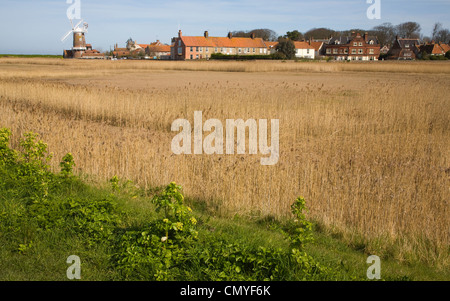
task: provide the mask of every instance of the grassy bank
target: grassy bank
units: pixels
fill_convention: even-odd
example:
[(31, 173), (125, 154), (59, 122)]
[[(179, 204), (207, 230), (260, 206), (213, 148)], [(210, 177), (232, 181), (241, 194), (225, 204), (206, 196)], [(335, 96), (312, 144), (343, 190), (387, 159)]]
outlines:
[[(56, 160), (48, 153), (46, 144), (35, 134), (29, 133), (22, 137), (18, 151), (9, 147), (10, 131), (3, 128), (0, 132), (0, 206), (0, 280), (66, 280), (67, 258), (73, 254), (81, 258), (82, 279), (94, 281), (125, 280), (198, 280), (205, 281), (228, 280), (264, 280), (287, 281), (310, 280), (365, 280), (368, 266), (365, 261), (368, 255), (361, 249), (344, 244), (336, 234), (332, 235), (318, 225), (310, 223), (305, 216), (305, 200), (299, 197), (291, 206), (293, 216), (282, 220), (261, 216), (242, 216), (226, 217), (218, 215), (215, 209), (198, 200), (184, 200), (182, 188), (173, 183), (168, 186), (150, 189), (141, 189), (129, 181), (121, 181), (114, 176), (106, 185), (92, 185), (87, 178), (83, 179), (72, 174), (75, 163), (71, 154), (65, 155), (60, 162), (60, 171), (55, 173), (50, 171), (49, 161)], [(448, 280), (448, 272), (440, 272), (428, 266), (403, 265), (388, 258), (382, 258), (382, 280)]]

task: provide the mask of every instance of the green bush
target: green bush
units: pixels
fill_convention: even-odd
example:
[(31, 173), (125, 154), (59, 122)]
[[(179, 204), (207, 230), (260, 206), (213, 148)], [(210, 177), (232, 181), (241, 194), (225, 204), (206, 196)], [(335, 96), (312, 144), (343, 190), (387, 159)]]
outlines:
[(281, 52), (276, 52), (272, 54), (272, 59), (277, 60), (286, 60), (287, 58), (285, 54)]
[(431, 60), (447, 60), (447, 57), (442, 55), (430, 55), (429, 58)]

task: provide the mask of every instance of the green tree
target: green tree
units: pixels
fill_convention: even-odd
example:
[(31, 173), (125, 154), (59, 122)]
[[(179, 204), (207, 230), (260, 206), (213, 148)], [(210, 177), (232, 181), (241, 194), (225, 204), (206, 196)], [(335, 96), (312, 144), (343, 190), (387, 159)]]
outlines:
[(286, 57), (288, 59), (294, 59), (295, 57), (295, 52), (296, 52), (294, 43), (290, 39), (284, 38), (280, 38), (276, 47), (276, 50), (279, 52), (283, 53)]
[(293, 41), (301, 41), (303, 38), (303, 34), (297, 30), (293, 30), (295, 31), (288, 31), (284, 37), (289, 39)]

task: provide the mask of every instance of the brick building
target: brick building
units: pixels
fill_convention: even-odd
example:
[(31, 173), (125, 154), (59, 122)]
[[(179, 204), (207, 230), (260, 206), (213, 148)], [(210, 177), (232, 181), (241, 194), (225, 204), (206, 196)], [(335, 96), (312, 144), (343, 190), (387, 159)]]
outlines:
[(183, 36), (181, 30), (180, 30), (177, 37), (172, 38), (171, 55), (172, 60), (185, 60), (208, 59), (215, 53), (220, 53), (226, 55), (265, 55), (269, 54), (268, 47), (261, 38), (256, 38), (253, 34), (250, 38), (240, 37), (233, 37), (230, 32), (227, 37), (210, 37), (208, 31), (205, 31), (203, 36)]
[(400, 38), (397, 36), (395, 41), (392, 46), (387, 53), (387, 59), (398, 60), (412, 60), (416, 59), (419, 53), (419, 47), (420, 43), (419, 39)]
[(347, 37), (331, 38), (325, 47), (325, 56), (332, 57), (336, 60), (348, 60), (371, 61), (375, 61), (379, 59), (380, 53), (380, 46), (377, 38), (366, 33), (363, 36), (359, 33), (353, 32), (351, 36)]

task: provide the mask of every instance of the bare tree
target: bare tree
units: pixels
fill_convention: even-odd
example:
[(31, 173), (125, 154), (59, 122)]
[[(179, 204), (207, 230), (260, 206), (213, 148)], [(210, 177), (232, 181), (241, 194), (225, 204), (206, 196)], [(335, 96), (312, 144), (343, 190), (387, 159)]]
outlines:
[(435, 41), (440, 42), (446, 43), (450, 43), (450, 30), (448, 29), (441, 29), (437, 34), (435, 38)]
[(442, 24), (439, 22), (438, 22), (434, 24), (432, 32), (432, 40), (436, 40), (434, 41), (439, 42), (448, 43), (450, 40), (450, 30), (448, 29), (443, 28)]
[(408, 38), (420, 38), (421, 25), (416, 22), (406, 22), (400, 24), (396, 26), (396, 32), (399, 37)]
[(432, 34), (431, 38), (434, 39), (436, 39), (439, 32), (440, 31), (443, 29), (442, 26), (443, 25), (439, 22), (438, 22), (436, 23), (435, 23), (433, 27)]
[(385, 45), (392, 45), (395, 39), (396, 34), (395, 27), (391, 23), (387, 22), (377, 26), (372, 29), (373, 32), (377, 37), (379, 41), (380, 45), (384, 46)]
[(270, 29), (252, 29), (254, 30), (246, 31), (241, 30), (237, 31), (233, 31), (232, 34), (235, 37), (249, 37), (253, 34), (258, 38), (262, 38), (263, 40), (270, 41), (276, 41), (278, 37), (276, 32)]

